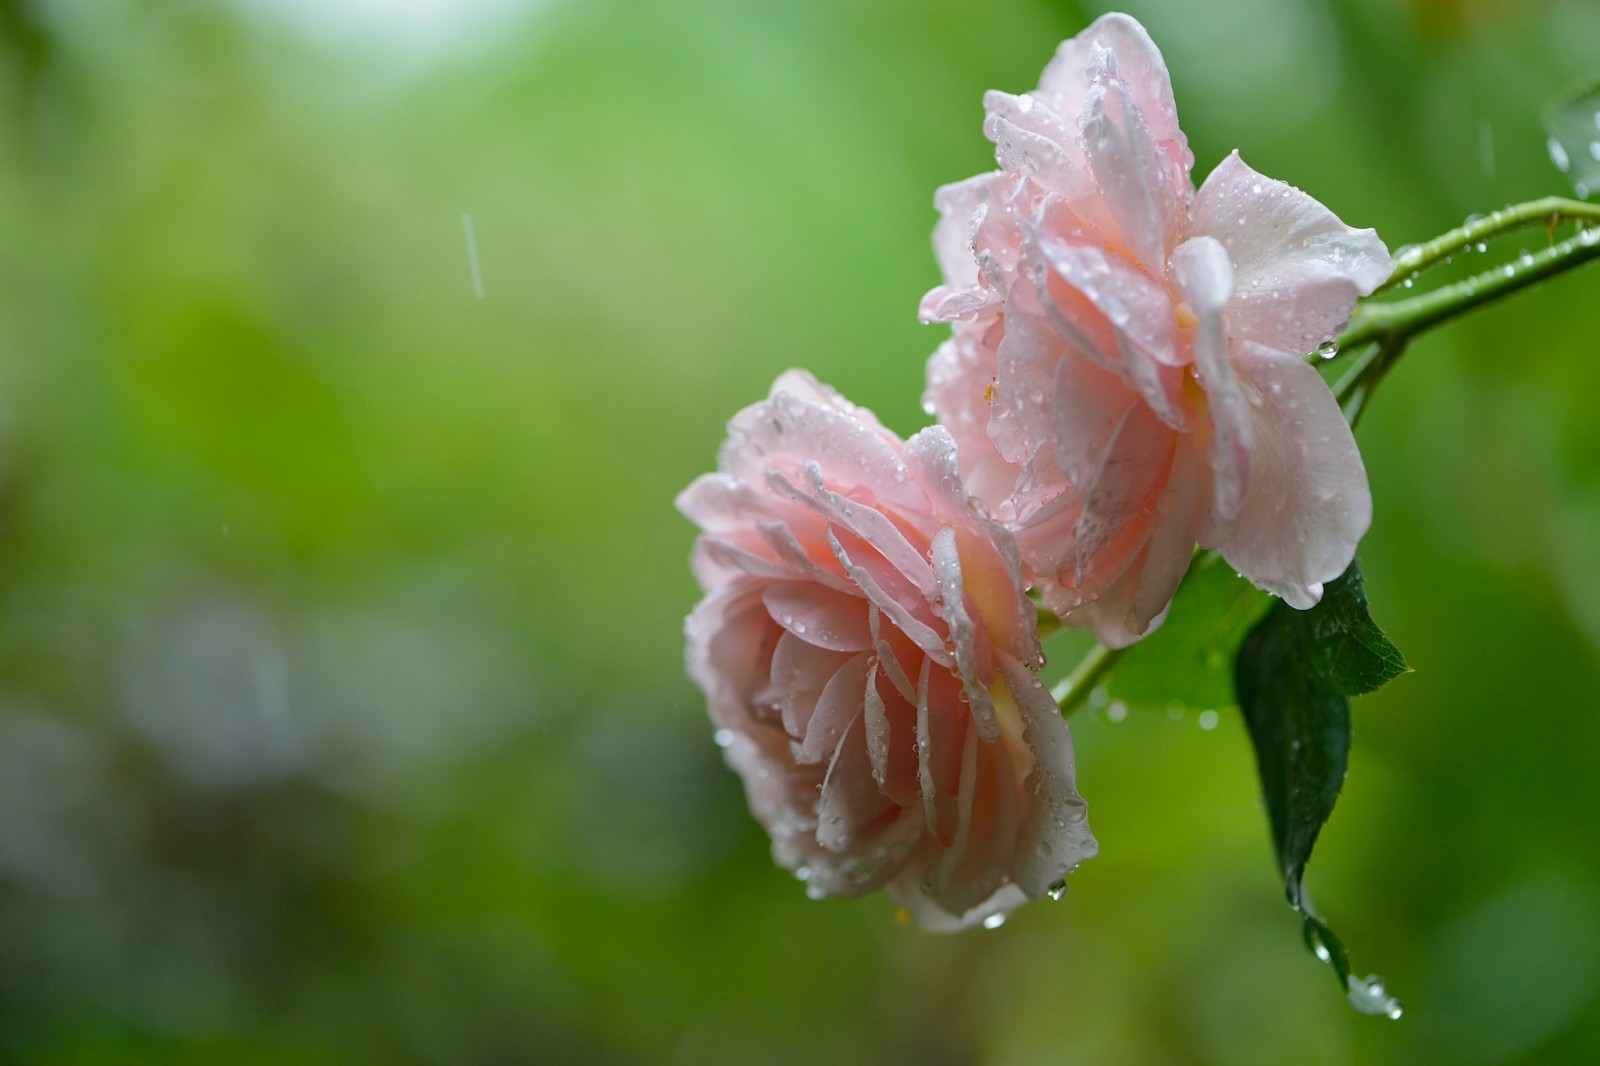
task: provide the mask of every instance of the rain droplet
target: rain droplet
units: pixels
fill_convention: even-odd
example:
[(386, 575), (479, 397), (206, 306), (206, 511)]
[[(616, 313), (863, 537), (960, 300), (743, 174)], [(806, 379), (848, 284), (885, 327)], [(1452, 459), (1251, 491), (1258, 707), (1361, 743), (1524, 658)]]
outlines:
[(1559, 170), (1569, 175), (1580, 197), (1586, 197), (1600, 182), (1600, 139), (1595, 135), (1600, 126), (1600, 82), (1589, 86), (1572, 95), (1555, 100), (1544, 110), (1543, 123), (1548, 134), (1547, 147), (1552, 160)]
[(1066, 893), (1067, 885), (1064, 878), (1051, 884), (1046, 891), (1046, 895), (1053, 901), (1059, 901)]
[(1106, 718), (1113, 724), (1123, 722), (1128, 714), (1128, 706), (1123, 700), (1115, 700), (1110, 703), (1106, 710)]
[(1213, 709), (1205, 709), (1200, 712), (1197, 719), (1198, 724), (1201, 729), (1207, 731), (1212, 731), (1218, 726), (1220, 719), (1218, 712)]
[(1403, 1006), (1399, 1000), (1388, 995), (1382, 978), (1376, 974), (1370, 974), (1364, 980), (1353, 975), (1349, 977), (1347, 987), (1347, 998), (1352, 1006), (1361, 1013), (1386, 1016), (1391, 1019), (1399, 1019), (1403, 1013)]
[(991, 930), (997, 929), (1005, 924), (1007, 917), (1003, 912), (996, 912), (985, 917), (982, 922), (983, 928)]
[(725, 748), (731, 745), (734, 738), (734, 734), (732, 730), (727, 728), (720, 728), (714, 731), (713, 737), (714, 743), (720, 748)]

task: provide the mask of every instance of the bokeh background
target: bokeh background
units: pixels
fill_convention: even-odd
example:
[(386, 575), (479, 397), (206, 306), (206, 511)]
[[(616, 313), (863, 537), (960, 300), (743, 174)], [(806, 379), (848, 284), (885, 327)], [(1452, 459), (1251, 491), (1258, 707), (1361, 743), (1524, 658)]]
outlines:
[[(725, 419), (789, 366), (805, 365), (905, 433), (919, 427), (922, 362), (942, 336), (914, 316), (936, 273), (928, 245), (933, 187), (989, 167), (981, 91), (1030, 88), (1053, 48), (1103, 9), (1053, 0), (0, 0), (0, 1059), (30, 1063), (1592, 1063), (1600, 1056), (1600, 267), (1577, 273), (1427, 336), (1386, 384), (1361, 429), (1378, 511), (1363, 554), (1374, 611), (1416, 670), (1357, 706), (1352, 773), (1308, 875), (1322, 911), (1408, 1006), (1401, 1022), (1356, 1016), (1303, 946), (1276, 879), (1246, 735), (1231, 708), (1098, 705), (1074, 720), (1083, 788), (1103, 850), (1060, 902), (1029, 905), (1001, 929), (939, 938), (898, 924), (886, 899), (813, 902), (772, 862), (681, 669), (681, 619), (695, 598), (675, 492), (712, 463)], [(1200, 176), (1232, 149), (1400, 246), (1507, 202), (1569, 189), (1546, 155), (1540, 108), (1600, 72), (1600, 6), (1579, 0), (1127, 0), (1165, 50)], [(1546, 239), (1537, 231), (1498, 244), (1484, 262)]]

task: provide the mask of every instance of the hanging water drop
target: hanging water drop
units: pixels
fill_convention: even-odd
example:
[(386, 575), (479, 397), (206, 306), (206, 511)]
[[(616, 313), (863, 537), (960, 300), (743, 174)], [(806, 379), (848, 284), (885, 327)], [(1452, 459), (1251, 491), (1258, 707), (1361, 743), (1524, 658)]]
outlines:
[(1063, 878), (1051, 884), (1046, 890), (1046, 894), (1049, 899), (1053, 901), (1060, 901), (1065, 895), (1067, 888), (1066, 880)]
[(1349, 977), (1347, 987), (1347, 998), (1353, 1008), (1364, 1014), (1382, 1015), (1396, 1021), (1403, 1015), (1403, 1006), (1397, 998), (1388, 995), (1382, 978), (1376, 974), (1369, 974), (1364, 980), (1353, 975)]
[(1550, 104), (1544, 112), (1543, 121), (1548, 136), (1547, 147), (1551, 159), (1558, 169), (1569, 175), (1580, 198), (1586, 198), (1600, 183), (1600, 143), (1595, 134), (1600, 127), (1600, 82), (1569, 96), (1558, 99)]
[(997, 912), (987, 916), (983, 919), (982, 924), (985, 929), (992, 930), (997, 929), (1004, 925), (1007, 919), (1007, 915), (1001, 912)]
[(718, 728), (713, 735), (714, 743), (720, 748), (725, 748), (731, 745), (734, 738), (734, 734), (732, 730), (727, 728)]

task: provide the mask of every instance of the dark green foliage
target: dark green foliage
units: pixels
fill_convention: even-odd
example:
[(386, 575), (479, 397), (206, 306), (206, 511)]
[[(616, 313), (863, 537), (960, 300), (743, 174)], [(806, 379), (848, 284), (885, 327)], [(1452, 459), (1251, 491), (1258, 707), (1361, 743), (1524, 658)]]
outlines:
[(1243, 641), (1235, 665), (1236, 692), (1254, 747), (1273, 840), (1289, 904), (1307, 915), (1306, 940), (1318, 956), (1333, 965), (1344, 987), (1350, 972), (1341, 941), (1312, 912), (1301, 885), (1305, 868), (1321, 828), (1331, 814), (1346, 775), (1351, 734), (1349, 696), (1371, 692), (1408, 669), (1400, 653), (1371, 620), (1358, 564), (1353, 562), (1346, 572), (1327, 586), (1322, 601), (1310, 611), (1297, 611), (1280, 601)]

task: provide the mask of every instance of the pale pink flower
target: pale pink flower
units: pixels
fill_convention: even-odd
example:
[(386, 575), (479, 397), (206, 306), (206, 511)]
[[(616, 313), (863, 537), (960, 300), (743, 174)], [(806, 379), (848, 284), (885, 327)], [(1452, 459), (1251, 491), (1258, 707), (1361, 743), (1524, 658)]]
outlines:
[(994, 141), (1000, 170), (940, 189), (934, 245), (946, 280), (922, 302), (924, 320), (956, 322), (954, 336), (929, 360), (927, 402), (960, 444), (962, 467), (971, 489), (1011, 528), (1049, 606), (1111, 645), (1126, 645), (1160, 623), (1197, 544), (1220, 552), (1242, 575), (1301, 609), (1318, 603), (1324, 584), (1345, 570), (1371, 520), (1371, 499), (1359, 452), (1330, 390), (1303, 356), (1337, 336), (1357, 302), (1390, 274), (1393, 263), (1373, 230), (1353, 230), (1305, 193), (1252, 171), (1234, 152), (1195, 191), (1189, 178), (1192, 161), (1161, 55), (1137, 21), (1113, 13), (1062, 45), (1031, 95), (986, 94), (986, 134)]
[(963, 489), (952, 437), (936, 425), (902, 442), (874, 419), (800, 371), (778, 379), (769, 397), (733, 417), (716, 473), (700, 477), (678, 499), (678, 508), (701, 528), (692, 563), (706, 596), (687, 621), (689, 672), (704, 691), (727, 761), (741, 775), (753, 813), (771, 833), (775, 860), (806, 881), (813, 896), (852, 895), (883, 887), (926, 928), (957, 928), (999, 914), (1040, 895), (1096, 850), (1076, 787), (1071, 737), (1054, 701), (1032, 671), (1042, 664), (1034, 615), (1013, 541)]

